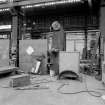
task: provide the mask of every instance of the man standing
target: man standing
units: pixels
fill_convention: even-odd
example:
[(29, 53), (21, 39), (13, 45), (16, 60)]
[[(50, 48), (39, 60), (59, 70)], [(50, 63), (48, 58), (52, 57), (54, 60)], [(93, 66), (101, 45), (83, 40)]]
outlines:
[(51, 31), (53, 32), (52, 37), (52, 43), (50, 53), (50, 61), (52, 65), (51, 66), (50, 68), (53, 72), (54, 70), (55, 75), (58, 75), (59, 73), (59, 51), (65, 51), (66, 45), (66, 38), (63, 28), (58, 21), (54, 21), (51, 26)]

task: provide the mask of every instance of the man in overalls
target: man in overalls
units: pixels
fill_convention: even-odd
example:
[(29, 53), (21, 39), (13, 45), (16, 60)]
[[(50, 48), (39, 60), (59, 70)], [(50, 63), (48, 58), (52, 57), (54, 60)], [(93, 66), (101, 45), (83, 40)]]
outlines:
[(53, 75), (58, 75), (59, 73), (59, 51), (65, 51), (66, 45), (66, 38), (63, 28), (58, 21), (54, 21), (51, 26), (51, 31), (53, 32), (51, 38), (52, 36), (52, 43), (51, 48), (49, 52), (50, 52), (50, 60), (51, 64), (50, 69), (54, 71), (55, 74)]

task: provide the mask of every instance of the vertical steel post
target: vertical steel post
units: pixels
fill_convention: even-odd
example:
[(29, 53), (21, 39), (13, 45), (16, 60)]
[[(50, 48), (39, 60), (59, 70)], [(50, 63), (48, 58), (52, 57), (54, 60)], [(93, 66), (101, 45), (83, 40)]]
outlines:
[(85, 11), (84, 15), (85, 13), (84, 20), (84, 28), (85, 40), (85, 47), (84, 45), (85, 49), (85, 59), (87, 59), (87, 52), (88, 48), (87, 50), (87, 44), (88, 32), (88, 10), (89, 12), (88, 7), (88, 3), (89, 2), (85, 1), (85, 6), (84, 4), (85, 8)]
[[(99, 20), (100, 24), (101, 37), (100, 42), (101, 40), (100, 47), (100, 57), (101, 55), (100, 59), (100, 63), (101, 67), (100, 66), (101, 70), (101, 73), (100, 71), (101, 76), (101, 80), (103, 77), (102, 74), (103, 76), (102, 69), (102, 62), (105, 61), (105, 0), (101, 0), (100, 7), (100, 20), (99, 18), (100, 22)], [(102, 80), (102, 81), (103, 81), (104, 80)]]
[(11, 42), (11, 60), (15, 63), (11, 64), (17, 67), (19, 67), (19, 40), (21, 36), (21, 28), (22, 24), (21, 26), (22, 22), (21, 19), (22, 21), (22, 19), (20, 7), (13, 7), (12, 9), (11, 7), (12, 21), (12, 27)]
[(105, 60), (105, 0), (101, 0), (100, 14), (100, 26), (101, 36), (103, 40), (102, 46), (103, 45), (102, 47), (103, 49), (104, 58), (103, 56), (104, 59), (102, 60)]
[(87, 19), (87, 15), (85, 15), (85, 26), (84, 30), (85, 36), (85, 48), (86, 52), (85, 59), (87, 59), (87, 44), (88, 32)]

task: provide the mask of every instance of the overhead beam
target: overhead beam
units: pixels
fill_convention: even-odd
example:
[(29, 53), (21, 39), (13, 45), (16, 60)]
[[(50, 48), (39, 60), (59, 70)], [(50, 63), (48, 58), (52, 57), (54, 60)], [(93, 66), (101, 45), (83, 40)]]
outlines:
[(25, 1), (19, 2), (18, 6), (19, 5), (20, 6), (24, 5), (28, 5), (40, 3), (47, 2), (56, 1), (58, 0), (27, 0)]
[(6, 3), (0, 4), (0, 9), (7, 8), (11, 8), (13, 6), (18, 6), (18, 2), (15, 3), (14, 2), (11, 6), (11, 3)]
[[(0, 4), (0, 9), (5, 8), (10, 8), (14, 6), (21, 6), (30, 5), (44, 3), (51, 2), (64, 1), (62, 0), (24, 0), (26, 1), (22, 1), (12, 2), (14, 3), (9, 2), (2, 4), (4, 3)], [(78, 2), (80, 0), (72, 0), (70, 1), (73, 2)], [(69, 2), (70, 0), (68, 0)], [(81, 1), (82, 1), (83, 0), (81, 0)], [(65, 0), (65, 1), (66, 1), (66, 0)]]
[(21, 6), (35, 4), (44, 2), (57, 1), (55, 0), (27, 0), (25, 1), (13, 2), (13, 4), (11, 3), (4, 3), (0, 4), (0, 9), (5, 8), (11, 8), (13, 6)]

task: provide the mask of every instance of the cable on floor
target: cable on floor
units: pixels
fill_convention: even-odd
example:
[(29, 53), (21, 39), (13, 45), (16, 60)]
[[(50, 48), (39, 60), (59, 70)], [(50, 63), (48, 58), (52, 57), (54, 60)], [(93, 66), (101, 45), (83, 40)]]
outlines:
[(102, 96), (101, 92), (99, 92), (95, 90), (89, 90), (87, 85), (86, 78), (85, 76), (85, 90), (83, 90), (75, 92), (62, 92), (61, 89), (65, 86), (69, 84), (63, 84), (57, 89), (59, 93), (64, 94), (76, 94), (85, 93), (83, 92), (87, 93), (86, 92), (92, 96), (97, 97), (101, 97)]
[[(101, 97), (102, 96), (101, 92), (97, 92), (95, 89), (92, 93), (88, 88), (87, 82), (86, 78), (87, 78), (85, 74), (85, 78), (84, 76), (85, 80), (84, 84), (85, 82), (85, 88), (89, 95), (90, 94), (92, 96), (97, 97)], [(95, 95), (96, 94), (98, 95)]]
[(45, 83), (57, 82), (52, 80), (42, 79), (44, 80), (35, 80), (35, 82), (30, 85), (40, 84)]
[[(87, 84), (86, 79), (86, 75), (85, 78), (85, 90), (83, 90), (75, 92), (62, 92), (61, 89), (65, 86), (70, 84), (65, 84), (65, 83), (60, 86), (57, 90), (59, 93), (64, 94), (75, 94), (86, 93), (86, 92), (92, 96), (96, 97), (100, 97), (103, 95), (101, 93), (95, 90), (89, 90)], [(27, 90), (40, 89), (50, 89), (47, 87), (41, 87), (40, 85), (43, 83), (55, 82), (55, 81), (45, 79), (41, 80), (34, 80), (38, 82), (32, 83), (30, 87), (22, 87), (14, 88), (17, 90)], [(0, 87), (5, 88), (9, 88), (11, 87), (6, 87), (0, 86)], [(97, 89), (99, 90), (103, 90), (104, 92), (105, 89)], [(96, 96), (96, 94), (97, 94), (97, 95)]]

